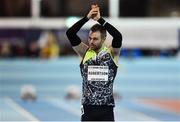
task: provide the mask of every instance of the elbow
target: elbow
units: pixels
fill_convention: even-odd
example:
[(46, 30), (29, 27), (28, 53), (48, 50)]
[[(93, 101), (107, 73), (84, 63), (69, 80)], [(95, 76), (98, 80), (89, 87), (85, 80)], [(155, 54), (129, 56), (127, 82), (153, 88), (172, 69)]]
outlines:
[(67, 37), (70, 37), (71, 33), (71, 30), (69, 28), (66, 32)]
[(118, 39), (122, 41), (122, 36), (121, 32), (118, 31), (117, 34), (116, 34)]
[(75, 32), (69, 29), (66, 31), (66, 35), (70, 42), (72, 46), (76, 46), (80, 44), (81, 43), (81, 39), (75, 34), (77, 33), (73, 33)]
[(122, 45), (122, 41), (116, 40), (118, 41), (113, 40), (112, 45), (113, 48), (120, 48)]
[(66, 35), (69, 40), (72, 40), (76, 35), (76, 33), (75, 35), (71, 29), (69, 29), (66, 31)]
[(117, 39), (122, 42), (122, 35), (119, 31), (117, 34)]
[(72, 39), (77, 36), (77, 33), (74, 29), (70, 28), (66, 31), (66, 37), (67, 35), (68, 39)]
[(114, 32), (109, 34), (113, 37), (113, 39), (117, 40), (122, 41), (122, 34), (118, 31)]
[(122, 37), (121, 33), (119, 34), (117, 34), (119, 35), (115, 37), (117, 38), (113, 38), (112, 43), (112, 47), (115, 48), (120, 48), (122, 45)]

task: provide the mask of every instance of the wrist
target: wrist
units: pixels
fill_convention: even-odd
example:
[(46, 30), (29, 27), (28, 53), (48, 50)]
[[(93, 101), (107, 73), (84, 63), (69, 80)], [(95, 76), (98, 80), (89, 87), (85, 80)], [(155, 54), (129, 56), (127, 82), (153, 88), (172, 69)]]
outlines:
[(91, 18), (87, 15), (87, 16), (84, 17), (88, 19), (89, 19)]
[(97, 21), (102, 25), (104, 26), (106, 22), (101, 16)]
[(87, 21), (90, 19), (88, 16), (84, 16), (83, 19)]

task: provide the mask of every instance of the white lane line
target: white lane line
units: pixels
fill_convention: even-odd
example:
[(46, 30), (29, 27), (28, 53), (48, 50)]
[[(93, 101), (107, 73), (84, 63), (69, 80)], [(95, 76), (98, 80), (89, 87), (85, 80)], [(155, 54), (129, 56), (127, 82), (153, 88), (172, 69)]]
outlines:
[[(124, 118), (125, 122), (127, 118), (128, 120), (129, 121), (133, 121), (131, 120), (136, 121), (153, 121), (160, 122), (160, 121), (156, 119), (144, 114), (144, 113), (139, 112), (128, 109), (122, 108), (124, 109), (120, 111), (116, 109), (115, 110), (116, 119), (119, 120), (124, 120), (121, 118)], [(121, 115), (125, 115), (126, 116), (121, 116)]]
[[(142, 113), (128, 109), (123, 109), (123, 111), (116, 110), (118, 109), (116, 107), (115, 112), (116, 121), (117, 120), (122, 120), (122, 118), (124, 118), (123, 122), (125, 120), (126, 122), (126, 118), (128, 121), (147, 121), (160, 122), (160, 121), (156, 119)], [(56, 106), (62, 109), (75, 115), (80, 116), (80, 109), (78, 110), (74, 108), (74, 110), (71, 106), (70, 107), (68, 103), (62, 100), (54, 98), (50, 98), (52, 99), (47, 99), (47, 101)], [(120, 115), (126, 115), (126, 117), (122, 116)]]
[(79, 110), (75, 109), (70, 106), (68, 106), (70, 105), (66, 103), (66, 102), (59, 99), (53, 98), (46, 100), (55, 106), (60, 108), (74, 115), (79, 116), (80, 116), (81, 112), (79, 107)]
[(31, 121), (35, 121), (38, 122), (40, 121), (29, 112), (27, 111), (19, 105), (16, 103), (10, 98), (5, 98), (6, 103), (17, 112), (23, 116), (24, 117)]

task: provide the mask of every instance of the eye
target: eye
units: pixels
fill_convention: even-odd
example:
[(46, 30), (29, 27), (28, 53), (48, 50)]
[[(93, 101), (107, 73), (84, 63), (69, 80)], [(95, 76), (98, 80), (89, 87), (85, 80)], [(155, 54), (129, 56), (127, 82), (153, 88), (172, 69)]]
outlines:
[(99, 40), (97, 38), (93, 38), (93, 40)]

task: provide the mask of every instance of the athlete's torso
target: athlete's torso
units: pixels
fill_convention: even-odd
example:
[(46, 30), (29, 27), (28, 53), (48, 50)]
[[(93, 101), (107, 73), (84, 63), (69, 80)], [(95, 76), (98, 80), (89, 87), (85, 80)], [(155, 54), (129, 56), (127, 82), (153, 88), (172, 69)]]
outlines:
[(117, 66), (114, 61), (110, 52), (106, 47), (103, 47), (97, 55), (96, 52), (90, 49), (88, 49), (80, 65), (81, 73), (83, 80), (83, 85), (82, 105), (103, 105), (114, 106), (113, 89), (113, 85), (114, 79), (116, 75), (117, 71)]

